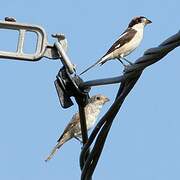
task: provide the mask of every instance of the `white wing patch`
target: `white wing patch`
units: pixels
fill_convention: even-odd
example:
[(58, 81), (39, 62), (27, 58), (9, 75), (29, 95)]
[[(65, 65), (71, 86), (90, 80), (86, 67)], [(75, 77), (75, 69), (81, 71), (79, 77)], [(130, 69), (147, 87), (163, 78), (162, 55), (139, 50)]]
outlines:
[(119, 44), (115, 47), (118, 48), (119, 48), (121, 44)]

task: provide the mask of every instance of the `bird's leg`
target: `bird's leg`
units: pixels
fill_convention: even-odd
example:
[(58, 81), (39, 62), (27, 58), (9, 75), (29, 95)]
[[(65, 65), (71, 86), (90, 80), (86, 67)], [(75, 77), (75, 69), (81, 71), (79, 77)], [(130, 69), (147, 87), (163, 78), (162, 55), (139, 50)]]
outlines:
[(121, 58), (131, 65), (132, 65), (134, 64), (130, 61), (123, 57), (121, 57)]
[(82, 144), (83, 143), (81, 139), (79, 137), (75, 136), (73, 137), (77, 140)]
[(125, 69), (127, 67), (126, 63), (125, 65), (124, 62), (119, 58), (117, 58), (121, 63), (124, 67)]

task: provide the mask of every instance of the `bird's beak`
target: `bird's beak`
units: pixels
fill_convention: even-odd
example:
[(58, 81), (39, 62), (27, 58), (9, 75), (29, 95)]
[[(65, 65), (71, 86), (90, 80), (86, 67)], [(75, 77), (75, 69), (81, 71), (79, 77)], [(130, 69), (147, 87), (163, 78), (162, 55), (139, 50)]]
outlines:
[(105, 97), (105, 100), (103, 101), (107, 102), (110, 101), (109, 98)]
[(151, 24), (153, 22), (151, 20), (147, 19), (146, 20), (146, 24)]

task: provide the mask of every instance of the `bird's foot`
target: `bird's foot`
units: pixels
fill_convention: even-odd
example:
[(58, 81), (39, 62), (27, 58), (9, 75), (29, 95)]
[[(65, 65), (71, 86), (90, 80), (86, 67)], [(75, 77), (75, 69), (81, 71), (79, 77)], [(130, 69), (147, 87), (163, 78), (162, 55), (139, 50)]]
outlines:
[(75, 136), (73, 137), (77, 140), (82, 144), (83, 143), (81, 139), (79, 137)]
[(124, 64), (124, 63), (120, 58), (117, 58), (124, 67), (124, 68), (128, 65)]
[(121, 58), (131, 65), (135, 64), (133, 63), (125, 58), (123, 58), (125, 57)]
[(128, 69), (126, 68), (130, 65), (126, 65), (119, 57), (118, 59), (123, 66), (125, 70), (126, 69)]

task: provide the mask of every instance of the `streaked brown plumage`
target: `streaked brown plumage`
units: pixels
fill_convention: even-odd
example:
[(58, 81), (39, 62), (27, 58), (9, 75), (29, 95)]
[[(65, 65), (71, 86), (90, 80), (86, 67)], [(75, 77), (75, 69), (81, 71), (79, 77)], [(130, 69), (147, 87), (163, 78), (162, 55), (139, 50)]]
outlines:
[[(60, 137), (57, 142), (57, 144), (53, 149), (50, 154), (46, 159), (45, 161), (46, 161), (50, 160), (57, 150), (66, 142), (73, 138), (79, 139), (81, 136), (80, 123), (80, 119), (78, 111), (77, 113), (75, 113), (70, 122), (65, 129), (63, 133)], [(86, 105), (85, 110), (86, 119), (87, 129), (88, 131), (94, 125), (102, 107), (105, 103), (109, 101), (109, 100), (106, 96), (99, 94), (96, 95), (91, 97), (88, 104)]]

